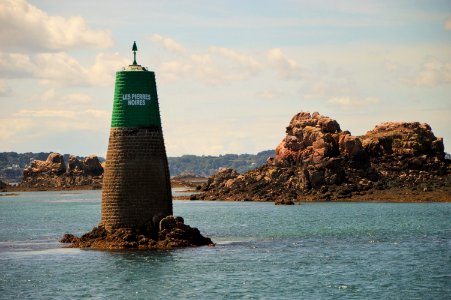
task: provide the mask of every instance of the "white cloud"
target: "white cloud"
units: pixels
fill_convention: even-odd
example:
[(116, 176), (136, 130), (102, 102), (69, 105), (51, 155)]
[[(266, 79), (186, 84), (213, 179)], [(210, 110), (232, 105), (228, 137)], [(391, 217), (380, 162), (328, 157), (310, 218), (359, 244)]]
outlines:
[(0, 40), (5, 41), (2, 45), (2, 48), (14, 48), (60, 50), (65, 49), (85, 47), (96, 47), (105, 48), (113, 46), (113, 41), (110, 32), (103, 30), (95, 30), (88, 28), (84, 19), (80, 16), (71, 17), (66, 19), (60, 16), (50, 16), (45, 12), (23, 0), (2, 0), (0, 3)]
[(163, 80), (167, 80), (170, 81), (179, 79), (182, 76), (184, 76), (189, 73), (192, 68), (192, 67), (189, 63), (185, 63), (180, 61), (172, 60), (173, 61), (168, 61), (161, 63), (159, 67), (159, 71)]
[(16, 139), (20, 133), (30, 131), (33, 127), (33, 119), (11, 118), (0, 118), (0, 143), (4, 144), (4, 145), (9, 143), (11, 138)]
[(156, 34), (149, 38), (154, 43), (162, 45), (171, 53), (177, 55), (161, 62), (157, 69), (159, 75), (162, 79), (167, 81), (185, 79), (197, 79), (212, 85), (224, 84), (230, 82), (244, 80), (249, 78), (261, 71), (262, 65), (258, 60), (251, 55), (239, 52), (232, 49), (221, 47), (210, 47), (201, 52), (191, 51), (179, 43), (172, 39)]
[(43, 80), (42, 83), (48, 83), (48, 81), (55, 82), (65, 85), (79, 85), (85, 83), (89, 75), (86, 69), (75, 59), (64, 52), (60, 52), (56, 53), (39, 53), (33, 57), (33, 62), (35, 65), (35, 69), (33, 73), (33, 77)]
[[(65, 52), (57, 52), (55, 53), (39, 53), (32, 56), (14, 53), (8, 54), (0, 54), (0, 73), (1, 77), (20, 78), (36, 78), (43, 84), (56, 84), (60, 86), (78, 86), (83, 85), (104, 86), (113, 85), (115, 72), (124, 66), (129, 65), (129, 60), (117, 54), (98, 54), (94, 64), (89, 67), (83, 66), (74, 58)], [(252, 57), (227, 48), (210, 48), (204, 53), (195, 53), (174, 59), (162, 61), (158, 67), (159, 76), (164, 80), (170, 81), (185, 78), (196, 78), (208, 83), (216, 85), (249, 78), (260, 70), (260, 63)]]
[[(0, 121), (0, 130), (6, 129), (12, 131), (13, 136), (20, 134), (21, 131), (27, 130), (38, 129), (46, 132), (46, 134), (53, 134), (71, 130), (86, 131), (97, 131), (102, 130), (109, 126), (109, 122), (111, 117), (111, 113), (103, 110), (93, 109), (78, 110), (58, 109), (22, 109), (10, 115), (13, 118), (5, 118)], [(12, 120), (18, 120), (25, 125), (12, 128), (9, 124)], [(16, 121), (12, 122), (16, 125)]]
[(50, 102), (55, 100), (55, 94), (56, 96), (55, 90), (56, 89), (52, 88), (45, 91), (45, 92), (41, 94), (39, 98), (43, 101), (46, 102)]
[(39, 96), (39, 100), (43, 101), (45, 103), (52, 103), (52, 107), (63, 107), (67, 108), (70, 107), (77, 107), (81, 105), (84, 106), (91, 104), (92, 100), (90, 95), (80, 93), (60, 94), (56, 92), (54, 88), (52, 88), (47, 90)]
[(266, 99), (276, 99), (281, 98), (284, 94), (283, 92), (276, 90), (265, 90), (258, 93), (257, 92), (257, 96)]
[(254, 55), (241, 52), (233, 49), (222, 47), (211, 47), (207, 48), (202, 51), (192, 51), (176, 41), (170, 38), (155, 34), (149, 38), (154, 43), (161, 45), (171, 53), (177, 55), (160, 63), (158, 70), (162, 79), (167, 80), (177, 80), (187, 78), (196, 78), (210, 84), (217, 85), (251, 78), (265, 70), (274, 71), (284, 79), (299, 79), (302, 75), (301, 69), (296, 61), (288, 57), (281, 49), (277, 48), (271, 49), (263, 55)]
[(184, 47), (179, 43), (172, 39), (167, 37), (162, 37), (161, 35), (155, 34), (150, 37), (150, 40), (157, 44), (162, 45), (163, 47), (169, 51), (177, 53), (183, 53), (186, 51)]
[(349, 95), (354, 93), (355, 85), (355, 81), (352, 73), (342, 68), (336, 68), (327, 73), (311, 75), (310, 78), (303, 78), (302, 83), (301, 94), (305, 100), (323, 100), (328, 99), (337, 95)]
[(92, 100), (90, 95), (88, 95), (80, 93), (72, 93), (65, 96), (64, 99), (66, 103), (81, 104), (87, 104), (91, 103)]
[(15, 53), (5, 54), (0, 53), (0, 76), (7, 78), (34, 78), (39, 80), (43, 84), (56, 84), (60, 86), (78, 86), (82, 85), (105, 86), (112, 85), (114, 81), (115, 72), (125, 65), (128, 65), (129, 61), (117, 54), (105, 54), (101, 53), (96, 56), (95, 62), (92, 66), (88, 67), (83, 66), (74, 58), (65, 52), (48, 53), (39, 53), (33, 56)]
[(227, 48), (213, 47), (212, 49), (211, 47), (211, 52), (216, 53), (221, 55), (225, 58), (242, 66), (250, 69), (251, 70), (257, 71), (261, 68), (261, 64), (251, 56), (249, 55), (242, 54), (234, 50)]
[(443, 26), (445, 30), (449, 31), (450, 29), (451, 31), (451, 16), (449, 16), (444, 22)]
[(266, 56), (268, 60), (275, 68), (283, 78), (288, 79), (296, 78), (300, 76), (300, 68), (296, 61), (288, 57), (284, 54), (280, 48), (274, 48), (267, 51)]
[(414, 80), (414, 84), (418, 86), (425, 87), (431, 87), (436, 86), (440, 84), (447, 84), (451, 83), (451, 63), (444, 63), (434, 58), (432, 58), (423, 64), (422, 68), (419, 73)]
[(23, 109), (13, 114), (13, 117), (22, 118), (26, 117), (41, 118), (67, 118), (71, 119), (75, 118), (77, 113), (75, 111), (59, 110), (52, 110), (50, 109), (36, 110)]
[(87, 70), (88, 83), (93, 85), (100, 86), (106, 86), (114, 84), (115, 76), (116, 71), (120, 70), (121, 68), (130, 64), (130, 59), (121, 56), (117, 53), (111, 54), (107, 54), (101, 53), (96, 56), (95, 64)]
[(36, 66), (31, 60), (30, 56), (28, 55), (17, 53), (0, 53), (0, 76), (4, 78), (16, 78), (30, 76), (37, 71)]
[(384, 68), (389, 72), (393, 72), (397, 70), (398, 69), (398, 65), (396, 63), (390, 62), (388, 62), (388, 61), (384, 63)]
[(7, 96), (11, 94), (11, 89), (7, 82), (5, 80), (1, 80), (0, 78), (0, 97), (5, 96)]
[(327, 103), (335, 105), (342, 107), (355, 107), (372, 105), (377, 104), (380, 102), (379, 98), (373, 97), (367, 97), (362, 99), (358, 99), (348, 96), (344, 96), (340, 97), (333, 97), (328, 100)]
[[(22, 109), (7, 117), (0, 118), (0, 144), (4, 150), (2, 151), (18, 150), (17, 147), (21, 147), (25, 151), (42, 151), (42, 149), (52, 149), (64, 147), (70, 152), (79, 144), (83, 144), (78, 153), (86, 151), (86, 141), (101, 140), (107, 136), (111, 118), (111, 114), (105, 111), (93, 109), (78, 110), (60, 109)], [(95, 149), (100, 155), (103, 150), (104, 145), (100, 149)], [(89, 152), (91, 152), (94, 145), (88, 144)]]

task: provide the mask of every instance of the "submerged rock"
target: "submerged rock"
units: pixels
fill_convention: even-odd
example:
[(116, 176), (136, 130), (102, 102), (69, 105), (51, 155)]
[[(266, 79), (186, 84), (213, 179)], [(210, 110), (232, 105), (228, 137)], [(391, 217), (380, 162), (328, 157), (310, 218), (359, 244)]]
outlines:
[(8, 185), (4, 182), (1, 180), (0, 181), (0, 191), (6, 191), (6, 189)]
[(107, 230), (101, 226), (93, 228), (91, 231), (79, 237), (67, 233), (59, 242), (66, 243), (71, 243), (68, 247), (75, 248), (108, 249), (138, 249), (142, 250), (161, 249), (170, 249), (184, 247), (202, 246), (205, 245), (213, 246), (214, 244), (211, 239), (203, 236), (197, 228), (193, 228), (185, 224), (182, 217), (167, 216), (160, 221), (158, 230), (157, 232), (144, 228), (139, 228), (133, 229), (127, 228), (123, 228)]
[(295, 204), (292, 200), (288, 199), (277, 199), (279, 200), (275, 201), (275, 205), (293, 205)]

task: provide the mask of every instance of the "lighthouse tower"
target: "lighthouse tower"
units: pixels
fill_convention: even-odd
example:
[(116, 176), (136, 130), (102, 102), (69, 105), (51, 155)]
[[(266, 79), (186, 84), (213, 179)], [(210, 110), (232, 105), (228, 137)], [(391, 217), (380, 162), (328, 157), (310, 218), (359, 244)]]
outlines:
[(108, 230), (118, 228), (152, 228), (156, 230), (160, 219), (172, 214), (172, 199), (168, 165), (162, 130), (155, 77), (155, 73), (137, 64), (136, 59), (137, 46), (135, 42), (132, 49), (134, 53), (134, 60), (133, 64), (116, 73), (116, 78), (112, 118), (106, 162), (103, 182), (101, 216), (101, 225)]

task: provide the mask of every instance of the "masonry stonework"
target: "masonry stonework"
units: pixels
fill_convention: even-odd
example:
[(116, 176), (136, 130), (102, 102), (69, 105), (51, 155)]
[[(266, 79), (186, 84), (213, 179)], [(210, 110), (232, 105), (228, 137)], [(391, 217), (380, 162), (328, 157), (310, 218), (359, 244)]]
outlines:
[(64, 243), (71, 243), (69, 247), (99, 249), (168, 249), (193, 246), (214, 245), (211, 239), (203, 236), (198, 229), (185, 224), (183, 218), (173, 216), (170, 177), (162, 130), (154, 72), (149, 71), (136, 63), (136, 55), (137, 47), (135, 42), (132, 49), (134, 53), (134, 63), (116, 74), (116, 78), (111, 126), (103, 180), (101, 214), (101, 221), (99, 225), (80, 237), (66, 233), (60, 241)]
[(101, 225), (108, 230), (120, 228), (144, 228), (151, 231), (157, 232), (159, 223), (162, 218), (172, 215), (172, 200), (169, 171), (162, 130), (157, 91), (154, 72), (134, 63), (121, 71), (116, 72), (116, 78), (111, 127), (103, 183), (102, 196)]
[(119, 228), (156, 227), (161, 218), (172, 215), (172, 200), (167, 159), (162, 132), (161, 128), (111, 128), (104, 177), (102, 195), (101, 224), (107, 229)]

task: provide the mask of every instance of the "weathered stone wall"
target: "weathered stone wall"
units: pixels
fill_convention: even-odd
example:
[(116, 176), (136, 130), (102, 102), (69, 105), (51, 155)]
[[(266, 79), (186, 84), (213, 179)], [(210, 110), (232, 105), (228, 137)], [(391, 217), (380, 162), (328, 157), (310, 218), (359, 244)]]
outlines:
[(104, 177), (102, 195), (102, 211), (101, 223), (106, 229), (119, 228), (134, 228), (144, 226), (156, 226), (161, 218), (172, 214), (172, 200), (169, 171), (163, 136), (161, 128), (111, 128)]

